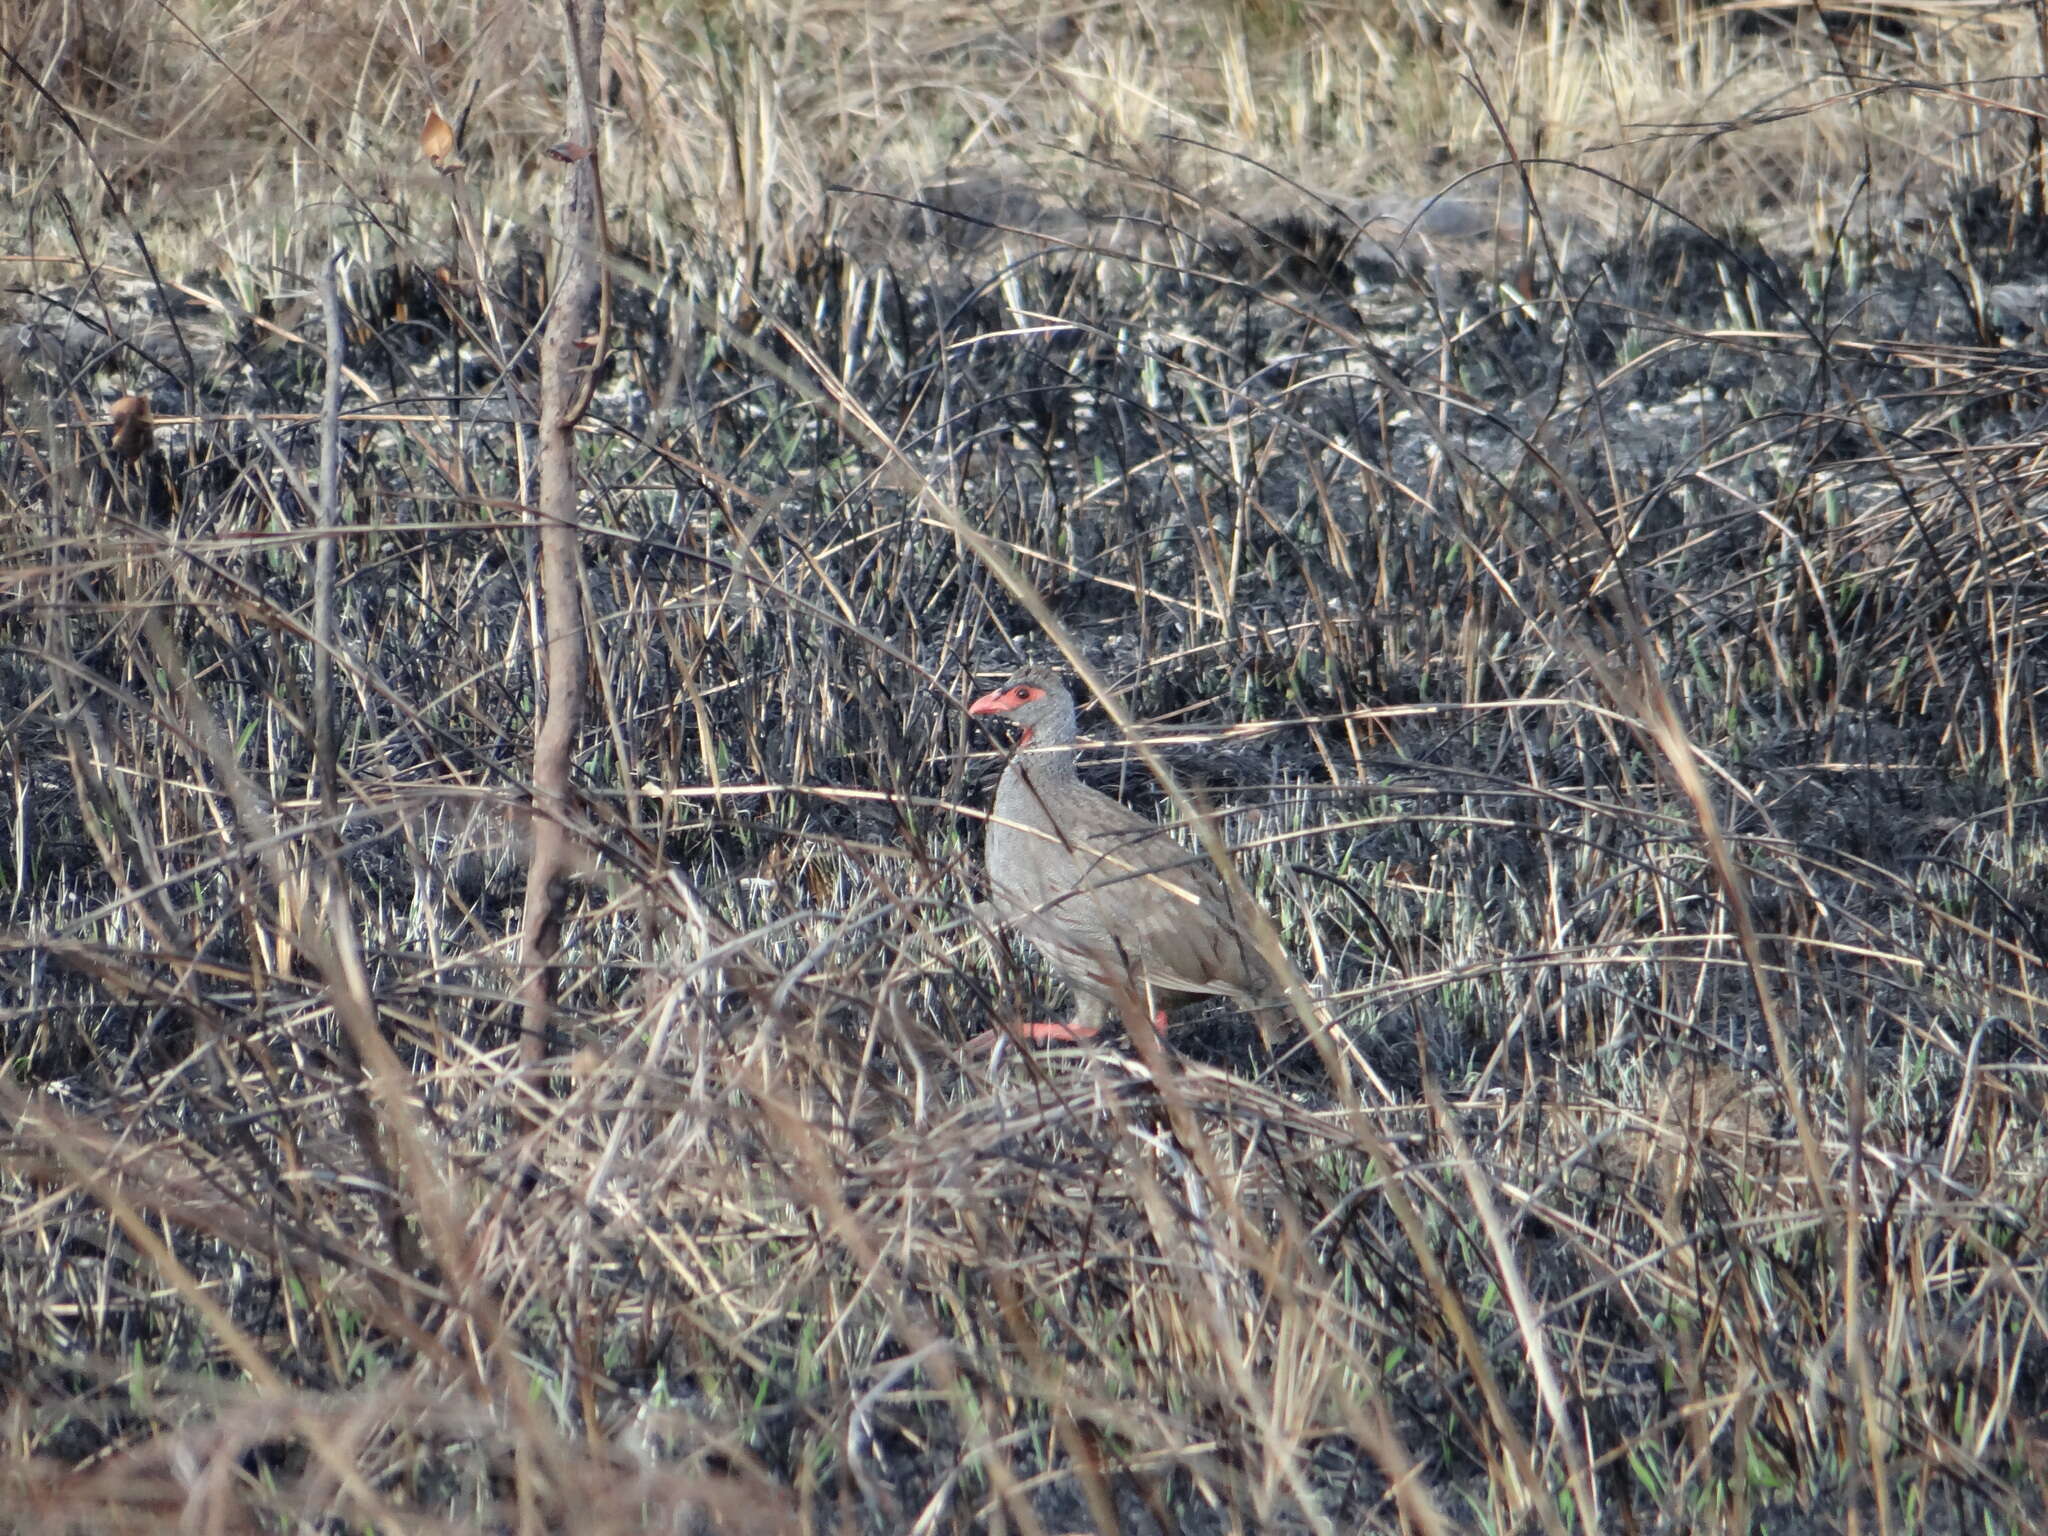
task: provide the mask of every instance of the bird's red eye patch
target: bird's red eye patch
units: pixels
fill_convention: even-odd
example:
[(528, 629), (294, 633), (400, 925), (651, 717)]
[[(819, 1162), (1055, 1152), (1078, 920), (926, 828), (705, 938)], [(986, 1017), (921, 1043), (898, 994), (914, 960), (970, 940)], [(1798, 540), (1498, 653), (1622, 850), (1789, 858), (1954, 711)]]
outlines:
[(1027, 685), (1019, 685), (1012, 689), (1012, 697), (1019, 702), (1028, 702), (1043, 695), (1041, 690)]

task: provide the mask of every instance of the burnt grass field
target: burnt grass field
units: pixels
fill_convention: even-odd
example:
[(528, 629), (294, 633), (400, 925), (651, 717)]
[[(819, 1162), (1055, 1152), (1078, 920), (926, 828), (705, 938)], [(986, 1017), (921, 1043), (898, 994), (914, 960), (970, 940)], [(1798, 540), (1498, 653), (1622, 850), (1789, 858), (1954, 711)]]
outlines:
[[(608, 371), (584, 430), (582, 561), (593, 648), (560, 1013), (542, 1068), (519, 1069), (516, 955), (537, 694), (531, 332), (546, 292), (539, 248), (483, 271), (351, 255), (337, 292), (345, 346), (330, 624), (338, 793), (314, 783), (322, 312), (312, 272), (255, 295), (190, 275), (17, 279), (0, 458), (0, 1040), (1, 1528), (51, 1531), (2024, 1532), (2048, 1518), (2048, 1137), (2043, 545), (2046, 222), (2029, 198), (1983, 192), (1929, 222), (1858, 226), (1821, 260), (1656, 215), (1630, 239), (1404, 263), (1334, 218), (1154, 230), (1144, 249), (906, 239), (886, 265), (828, 246), (724, 305), (717, 277), (618, 253)], [(1308, 987), (1306, 1013), (1266, 1032), (1222, 1004), (1187, 1014), (1153, 1062), (1120, 1036), (1093, 1049), (969, 1051), (980, 1031), (1070, 1006), (1056, 983), (978, 915), (980, 820), (1003, 757), (961, 705), (1020, 660), (1069, 657), (1099, 672), (1182, 787), (1217, 814)], [(1163, 817), (1170, 802), (1105, 712), (1084, 707), (1090, 780)], [(107, 404), (146, 397), (155, 435), (115, 439)]]

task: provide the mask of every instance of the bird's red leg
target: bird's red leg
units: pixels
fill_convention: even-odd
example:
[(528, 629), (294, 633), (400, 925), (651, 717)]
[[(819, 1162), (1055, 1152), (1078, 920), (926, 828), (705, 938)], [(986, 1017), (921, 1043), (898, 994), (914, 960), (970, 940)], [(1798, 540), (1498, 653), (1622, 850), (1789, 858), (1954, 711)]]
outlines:
[(1052, 1021), (1043, 1021), (1017, 1025), (1015, 1032), (1019, 1038), (1035, 1043), (1066, 1042), (1079, 1042), (1093, 1038), (1100, 1033), (1100, 1026)]
[[(989, 1030), (965, 1042), (969, 1050), (989, 1050), (1004, 1036), (1037, 1044), (1060, 1043), (1077, 1043), (1095, 1038), (1101, 1031), (1102, 1026), (1054, 1021), (1038, 1021)], [(1151, 1022), (1156, 1033), (1163, 1039), (1167, 1031), (1167, 1017), (1164, 1008), (1152, 1014)]]
[(1020, 1024), (989, 1030), (970, 1039), (966, 1044), (969, 1050), (988, 1050), (1003, 1038), (1009, 1037), (1037, 1044), (1066, 1042), (1073, 1043), (1090, 1040), (1100, 1033), (1100, 1026), (1063, 1023), (1056, 1021), (1040, 1021)]

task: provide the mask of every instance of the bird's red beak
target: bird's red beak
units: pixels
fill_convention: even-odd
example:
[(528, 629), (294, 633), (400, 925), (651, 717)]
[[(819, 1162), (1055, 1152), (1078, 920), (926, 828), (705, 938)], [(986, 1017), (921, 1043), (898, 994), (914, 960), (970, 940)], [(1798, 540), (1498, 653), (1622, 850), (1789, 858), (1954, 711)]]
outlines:
[(1008, 698), (1006, 689), (999, 688), (976, 699), (968, 705), (968, 713), (972, 716), (985, 716), (1006, 713), (1013, 707), (1016, 701)]

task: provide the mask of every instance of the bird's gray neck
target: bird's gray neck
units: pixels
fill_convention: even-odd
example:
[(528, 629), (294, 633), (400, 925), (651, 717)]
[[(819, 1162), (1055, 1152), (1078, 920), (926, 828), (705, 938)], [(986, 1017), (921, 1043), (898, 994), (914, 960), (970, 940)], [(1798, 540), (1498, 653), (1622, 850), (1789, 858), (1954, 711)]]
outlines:
[(1070, 731), (1066, 737), (1049, 741), (1040, 741), (1036, 736), (1019, 746), (1012, 761), (1013, 771), (1040, 788), (1076, 779), (1076, 749)]

